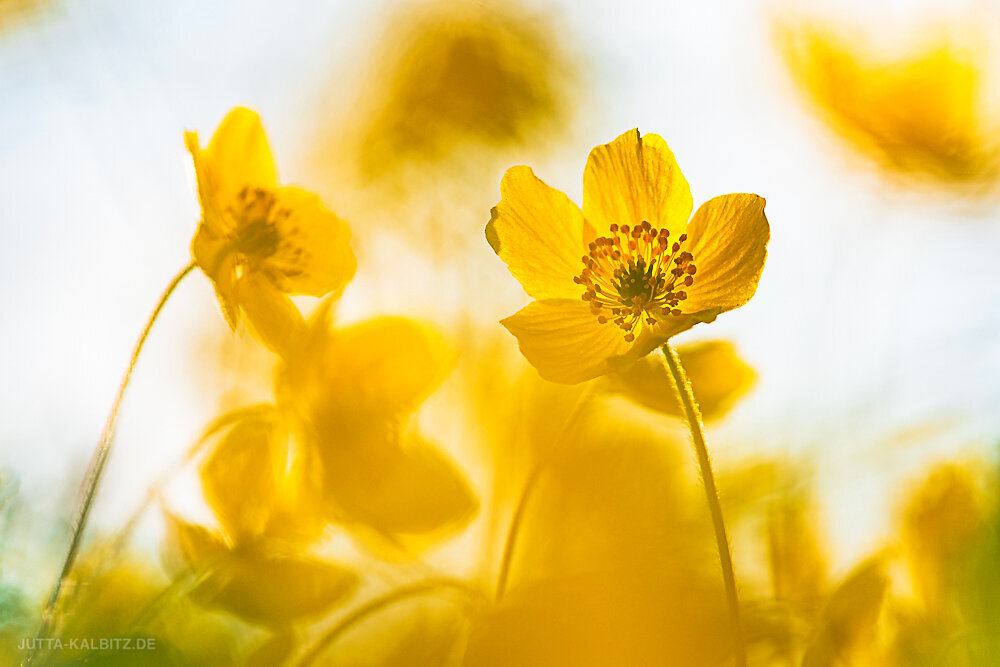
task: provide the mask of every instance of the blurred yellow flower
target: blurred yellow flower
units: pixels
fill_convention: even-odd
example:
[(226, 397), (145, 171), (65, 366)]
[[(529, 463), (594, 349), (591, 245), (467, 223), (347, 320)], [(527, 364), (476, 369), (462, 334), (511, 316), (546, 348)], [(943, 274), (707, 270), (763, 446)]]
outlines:
[(904, 512), (902, 530), (902, 542), (916, 593), (927, 610), (949, 615), (957, 612), (955, 588), (966, 574), (963, 570), (969, 567), (969, 558), (986, 529), (986, 505), (973, 475), (970, 471), (957, 464), (942, 464), (934, 468), (922, 485), (909, 500)]
[[(704, 420), (720, 419), (726, 415), (735, 402), (749, 391), (756, 378), (755, 371), (739, 357), (733, 344), (727, 341), (713, 340), (677, 346), (677, 353), (688, 375)], [(624, 371), (607, 375), (609, 390), (623, 395), (646, 408), (675, 417), (683, 417), (684, 413), (673, 387), (673, 382), (662, 360), (653, 354), (638, 360)]]
[(931, 179), (943, 184), (983, 185), (995, 182), (1000, 173), (1000, 142), (998, 129), (984, 95), (985, 54), (968, 37), (977, 34), (976, 29), (962, 29), (960, 37), (946, 35), (937, 40), (921, 42), (891, 50), (875, 48), (886, 41), (884, 35), (869, 37), (832, 25), (820, 26), (787, 20), (779, 26), (778, 37), (786, 62), (802, 93), (819, 108), (828, 124), (855, 148), (888, 172)]
[(330, 518), (336, 522), (365, 527), (390, 540), (436, 537), (465, 525), (478, 510), (478, 502), (461, 471), (437, 447), (407, 425), (410, 416), (444, 379), (453, 355), (438, 332), (429, 326), (403, 317), (382, 317), (339, 329), (330, 327), (329, 309), (323, 308), (312, 318), (303, 344), (288, 357), (278, 375), (276, 392), (285, 411), (292, 416), (304, 441), (311, 444), (322, 473), (322, 492)]
[(228, 323), (235, 330), (244, 314), (259, 338), (275, 352), (285, 353), (301, 332), (304, 322), (288, 295), (302, 294), (320, 297), (341, 289), (354, 275), (356, 268), (348, 225), (324, 206), (317, 195), (292, 186), (279, 186), (276, 167), (258, 114), (244, 108), (236, 108), (225, 117), (206, 148), (200, 148), (197, 132), (186, 132), (185, 143), (193, 158), (203, 216), (191, 246), (196, 263), (213, 282)]
[[(426, 170), (427, 166), (482, 162), (481, 149), (495, 149), (548, 138), (564, 129), (567, 117), (575, 110), (572, 82), (579, 60), (571, 58), (560, 43), (566, 31), (546, 20), (538, 11), (526, 11), (513, 2), (481, 3), (450, 0), (446, 2), (420, 2), (394, 7), (386, 32), (374, 50), (377, 56), (364, 81), (380, 81), (378, 86), (365, 85), (367, 98), (354, 115), (361, 123), (350, 135), (358, 170), (365, 179), (386, 178), (407, 165)], [(338, 102), (344, 98), (342, 76), (335, 87)]]
[(198, 582), (193, 595), (208, 606), (224, 608), (249, 621), (276, 626), (287, 625), (345, 600), (356, 586), (357, 576), (351, 570), (301, 554), (321, 535), (325, 522), (309, 494), (308, 463), (301, 453), (289, 453), (289, 434), (275, 410), (265, 407), (255, 411), (240, 412), (200, 468), (205, 497), (219, 522), (220, 530), (204, 528), (167, 515), (172, 542)]
[(880, 634), (880, 619), (890, 583), (884, 558), (874, 557), (855, 569), (831, 594), (820, 616), (813, 638), (802, 659), (801, 667), (828, 667), (834, 665), (869, 665), (886, 664), (881, 653)]
[(547, 380), (573, 384), (624, 368), (676, 334), (749, 302), (756, 289), (764, 264), (769, 233), (763, 198), (753, 194), (728, 194), (705, 202), (688, 222), (692, 207), (690, 188), (662, 137), (630, 130), (608, 144), (592, 149), (585, 169), (582, 211), (562, 193), (544, 184), (526, 165), (509, 168), (501, 181), (501, 200), (494, 208), (485, 232), (490, 244), (534, 302), (501, 322), (517, 339), (522, 354)]

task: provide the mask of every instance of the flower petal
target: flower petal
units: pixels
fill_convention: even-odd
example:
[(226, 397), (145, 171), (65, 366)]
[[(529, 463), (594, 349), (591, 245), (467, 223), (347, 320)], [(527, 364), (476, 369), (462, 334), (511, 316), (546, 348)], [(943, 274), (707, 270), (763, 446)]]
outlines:
[(463, 474), (450, 459), (433, 445), (416, 434), (407, 434), (401, 443), (394, 442), (390, 434), (372, 432), (368, 438), (353, 442), (323, 442), (320, 448), (324, 469), (326, 494), (333, 506), (334, 513), (340, 520), (363, 524), (384, 535), (394, 536), (412, 536), (450, 532), (464, 526), (478, 510), (479, 503)]
[(219, 236), (214, 227), (203, 221), (199, 226), (191, 246), (192, 255), (199, 267), (212, 282), (224, 316), (231, 330), (235, 331), (240, 324), (241, 320), (236, 294), (236, 257), (227, 251), (225, 240)]
[(186, 563), (186, 569), (202, 580), (191, 594), (204, 605), (226, 609), (246, 620), (273, 626), (284, 626), (302, 617), (312, 615), (346, 599), (356, 588), (358, 578), (354, 572), (336, 565), (311, 558), (270, 552), (262, 542), (231, 549), (215, 532), (166, 513), (169, 543), (173, 551), (179, 551)]
[(280, 356), (290, 355), (301, 339), (306, 327), (305, 322), (300, 312), (288, 296), (280, 292), (268, 281), (256, 273), (250, 272), (236, 281), (234, 291), (237, 304), (245, 315), (251, 333), (267, 347)]
[(718, 196), (704, 203), (694, 215), (688, 227), (689, 251), (697, 268), (693, 284), (687, 289), (688, 297), (681, 305), (685, 313), (718, 308), (720, 313), (731, 310), (748, 302), (754, 294), (762, 272), (766, 257), (766, 247), (770, 236), (769, 225), (764, 213), (765, 199), (757, 195), (741, 193)]
[(349, 226), (326, 207), (316, 194), (294, 187), (281, 187), (275, 194), (278, 213), (272, 216), (280, 241), (275, 253), (263, 261), (262, 269), (281, 292), (321, 297), (343, 288), (354, 276), (357, 266), (350, 243), (351, 233)]
[(289, 434), (273, 410), (248, 412), (242, 409), (233, 414), (240, 415), (215, 445), (211, 453), (201, 465), (200, 472), (205, 498), (226, 534), (236, 544), (250, 543), (262, 538), (292, 545), (304, 545), (318, 538), (325, 526), (325, 519), (306, 495), (310, 491), (306, 469), (310, 464), (290, 443)]
[(300, 619), (318, 614), (338, 603), (346, 601), (356, 588), (358, 579), (354, 572), (334, 564), (312, 558), (265, 553), (258, 550), (242, 550), (233, 552), (220, 566), (194, 593), (205, 605), (222, 608), (248, 621), (279, 627), (286, 626)]
[[(690, 379), (695, 396), (705, 420), (711, 420), (723, 417), (736, 400), (747, 392), (755, 380), (756, 374), (737, 354), (732, 343), (727, 341), (715, 340), (683, 345), (675, 348)], [(651, 410), (678, 417), (683, 417), (683, 410), (678, 401), (672, 381), (660, 355), (651, 354), (639, 360), (623, 372), (607, 376), (610, 390), (623, 395)]]
[(277, 172), (265, 132), (258, 114), (243, 107), (238, 107), (230, 111), (220, 124), (202, 155), (212, 172), (212, 183), (217, 199), (224, 204), (235, 200), (238, 193), (245, 187), (271, 189), (277, 188), (278, 179)]
[(565, 194), (548, 186), (534, 174), (530, 167), (521, 165), (509, 168), (501, 181), (501, 201), (491, 209), (491, 218), (486, 227), (486, 236), (491, 246), (529, 295), (537, 299), (579, 296), (583, 291), (572, 281), (583, 269), (581, 259), (587, 252), (584, 240), (584, 218), (580, 210)]
[(374, 423), (378, 424), (404, 416), (415, 409), (443, 380), (451, 364), (453, 352), (435, 328), (408, 318), (387, 316), (374, 319), (342, 329), (323, 332), (320, 338), (313, 329), (308, 345), (288, 360), (287, 368), (279, 377), (278, 394), (291, 402), (290, 407), (324, 433), (343, 433), (368, 429)]
[(520, 351), (545, 379), (565, 384), (576, 384), (610, 372), (609, 358), (625, 355), (631, 347), (624, 339), (624, 333), (612, 323), (600, 324), (587, 303), (581, 300), (561, 299), (548, 299), (543, 301), (534, 301), (500, 323), (517, 338)]
[(661, 136), (654, 134), (640, 135), (638, 130), (634, 129), (621, 135), (610, 143), (595, 147), (589, 155), (584, 174), (583, 211), (587, 220), (603, 233), (613, 224), (634, 226), (647, 220), (653, 227), (668, 228), (673, 236), (683, 232), (693, 206), (689, 185), (679, 168), (671, 151)]

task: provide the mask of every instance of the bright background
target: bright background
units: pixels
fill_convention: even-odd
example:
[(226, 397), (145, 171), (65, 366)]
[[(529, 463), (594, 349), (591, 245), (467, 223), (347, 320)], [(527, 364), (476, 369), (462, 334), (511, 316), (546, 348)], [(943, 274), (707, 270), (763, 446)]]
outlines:
[[(481, 238), (505, 166), (527, 162), (549, 183), (579, 202), (586, 152), (633, 127), (665, 136), (692, 187), (696, 205), (714, 195), (748, 190), (765, 196), (772, 233), (767, 268), (753, 302), (684, 338), (729, 338), (759, 374), (757, 386), (710, 436), (719, 466), (763, 453), (802, 459), (815, 472), (835, 567), (841, 570), (878, 545), (893, 519), (899, 490), (934, 461), (973, 455), (992, 459), (1000, 427), (1000, 287), (997, 264), (1000, 236), (997, 206), (902, 192), (849, 159), (796, 95), (772, 38), (773, 2), (553, 2), (529, 6), (554, 28), (551, 37), (566, 49), (576, 77), (565, 115), (566, 134), (546, 143), (507, 146), (469, 184), (460, 204), (448, 208), (433, 181), (408, 197), (434, 210), (460, 242), (444, 262), (432, 257), (391, 219), (370, 225), (358, 199), (314, 166), (318, 134), (334, 131), (378, 82), (364, 75), (395, 3), (240, 2), (79, 0), (49, 4), (0, 28), (0, 461), (40, 520), (31, 530), (41, 541), (58, 534), (104, 419), (135, 336), (165, 283), (185, 263), (199, 213), (181, 132), (196, 128), (206, 141), (225, 112), (241, 103), (261, 112), (284, 179), (315, 189), (352, 224), (363, 269), (346, 294), (341, 319), (358, 319), (380, 312), (420, 315), (447, 325), (460, 312), (485, 327), (528, 301)], [(97, 526), (113, 527), (137, 505), (150, 482), (176, 459), (218, 409), (217, 388), (198, 373), (206, 347), (226, 333), (207, 279), (198, 274), (187, 280), (155, 329), (126, 403), (118, 443), (96, 516)], [(883, 17), (905, 18), (927, 8), (898, 3)]]

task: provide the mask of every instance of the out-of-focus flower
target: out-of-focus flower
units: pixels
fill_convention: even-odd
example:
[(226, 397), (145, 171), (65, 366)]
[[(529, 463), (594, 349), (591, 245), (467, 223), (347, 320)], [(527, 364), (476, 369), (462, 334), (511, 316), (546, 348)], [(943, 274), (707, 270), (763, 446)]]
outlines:
[(58, 7), (57, 3), (52, 0), (0, 0), (0, 38), (6, 33), (40, 18), (44, 18), (45, 14), (53, 13)]
[[(50, 646), (43, 663), (54, 667), (74, 665), (152, 665), (207, 664), (230, 667), (240, 664), (236, 640), (225, 620), (165, 595), (171, 585), (158, 567), (135, 554), (127, 554), (109, 563), (107, 550), (99, 544), (82, 558), (75, 574), (76, 594), (72, 603), (62, 610), (58, 640)], [(134, 648), (138, 640), (146, 642), (143, 650), (121, 651), (125, 639), (130, 639)], [(100, 643), (102, 638), (121, 638), (117, 646)], [(3, 664), (19, 664), (13, 660)]]
[(557, 134), (573, 106), (572, 84), (574, 64), (560, 43), (560, 33), (539, 12), (528, 12), (509, 2), (483, 3), (449, 1), (415, 4), (408, 9), (394, 7), (392, 21), (375, 51), (379, 56), (365, 80), (381, 82), (379, 86), (367, 86), (367, 96), (355, 114), (362, 124), (351, 134), (357, 144), (351, 150), (363, 179), (381, 178), (409, 165), (423, 170), (428, 165), (453, 164), (471, 150), (505, 147)]
[(344, 328), (331, 328), (329, 309), (324, 307), (313, 317), (303, 344), (288, 357), (278, 375), (276, 393), (285, 412), (292, 417), (304, 442), (311, 444), (322, 472), (322, 493), (328, 515), (336, 522), (366, 527), (393, 541), (435, 538), (465, 525), (478, 509), (477, 499), (462, 474), (443, 452), (408, 425), (409, 417), (444, 378), (451, 362), (451, 353), (439, 333), (429, 326), (403, 317), (382, 317)]
[(198, 582), (193, 595), (209, 606), (224, 608), (249, 621), (275, 626), (287, 625), (345, 600), (358, 582), (355, 573), (331, 563), (300, 555), (320, 534), (325, 523), (308, 492), (313, 486), (304, 479), (310, 467), (301, 454), (289, 454), (291, 441), (280, 417), (271, 409), (264, 408), (243, 414), (233, 422), (201, 467), (204, 496), (218, 519), (221, 530), (211, 530), (168, 515), (173, 543)]
[(855, 148), (890, 173), (916, 177), (946, 185), (984, 186), (995, 183), (1000, 174), (1000, 130), (984, 93), (985, 53), (969, 36), (979, 34), (972, 27), (934, 41), (916, 42), (892, 51), (876, 49), (876, 43), (886, 41), (883, 34), (878, 39), (832, 24), (822, 25), (789, 19), (779, 25), (778, 35), (783, 54), (799, 88), (822, 113), (829, 125)]
[(244, 108), (236, 108), (225, 117), (206, 148), (201, 148), (196, 132), (186, 132), (185, 140), (194, 162), (203, 216), (192, 244), (192, 253), (198, 265), (213, 282), (228, 323), (235, 330), (244, 314), (259, 338), (276, 352), (285, 353), (301, 332), (304, 322), (288, 295), (302, 294), (320, 297), (339, 290), (353, 277), (356, 269), (348, 225), (323, 205), (318, 196), (296, 187), (278, 185), (277, 170), (258, 114)]
[(933, 470), (919, 490), (914, 494), (905, 510), (902, 529), (902, 540), (916, 591), (927, 609), (948, 615), (955, 613), (956, 589), (970, 564), (969, 557), (978, 544), (985, 527), (985, 505), (972, 474), (958, 465), (943, 465)]
[(674, 335), (747, 303), (755, 292), (764, 264), (769, 233), (763, 198), (753, 194), (720, 195), (702, 205), (688, 223), (692, 205), (690, 188), (662, 137), (633, 130), (591, 151), (585, 170), (582, 211), (562, 193), (547, 186), (526, 165), (509, 168), (501, 183), (501, 201), (494, 207), (486, 231), (487, 240), (534, 302), (501, 322), (517, 339), (522, 354), (547, 379), (571, 385), (626, 367)]
[(704, 505), (693, 502), (700, 490), (686, 471), (683, 442), (673, 443), (662, 420), (631, 419), (642, 411), (616, 400), (588, 413), (573, 437), (574, 447), (562, 449), (548, 465), (527, 512), (511, 569), (510, 585), (502, 600), (474, 622), (464, 665), (559, 665), (662, 664), (701, 666), (725, 664), (732, 647), (723, 592), (711, 564), (712, 530)]
[(852, 665), (885, 664), (880, 660), (879, 631), (879, 622), (889, 583), (884, 559), (876, 557), (860, 566), (845, 579), (831, 595), (820, 617), (813, 639), (802, 660), (802, 667), (825, 667), (835, 665)]
[[(682, 345), (676, 349), (689, 378), (702, 415), (707, 420), (720, 419), (726, 415), (735, 402), (749, 391), (756, 378), (755, 371), (739, 357), (732, 342), (715, 340)], [(620, 373), (607, 375), (609, 390), (626, 396), (646, 408), (672, 416), (682, 417), (684, 413), (673, 387), (673, 382), (662, 360), (655, 355), (647, 355)]]

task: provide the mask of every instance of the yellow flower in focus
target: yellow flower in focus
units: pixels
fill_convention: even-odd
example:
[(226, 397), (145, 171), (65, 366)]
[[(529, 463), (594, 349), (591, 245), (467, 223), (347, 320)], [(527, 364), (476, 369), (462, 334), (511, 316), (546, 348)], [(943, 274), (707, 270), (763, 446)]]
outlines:
[(357, 266), (350, 244), (350, 227), (324, 206), (317, 195), (293, 186), (279, 186), (276, 167), (258, 114), (244, 108), (235, 108), (225, 117), (206, 148), (201, 148), (196, 132), (186, 132), (185, 140), (194, 162), (203, 217), (192, 243), (192, 253), (198, 265), (213, 282), (228, 324), (235, 330), (244, 314), (260, 340), (277, 353), (285, 353), (301, 332), (304, 322), (288, 295), (299, 294), (321, 297), (341, 289), (354, 275)]
[(822, 113), (832, 129), (887, 172), (931, 179), (943, 184), (986, 185), (1000, 177), (1000, 142), (984, 94), (984, 53), (967, 39), (977, 31), (963, 28), (960, 39), (952, 36), (891, 50), (878, 50), (875, 45), (886, 42), (884, 34), (875, 38), (852, 33), (843, 28), (796, 25), (787, 21), (777, 32), (784, 57), (799, 88)]
[(765, 261), (769, 227), (764, 211), (764, 199), (754, 194), (728, 194), (708, 200), (689, 220), (693, 202), (688, 184), (663, 138), (633, 130), (591, 151), (585, 170), (582, 211), (562, 193), (544, 184), (526, 165), (509, 168), (501, 181), (501, 201), (494, 207), (485, 233), (492, 247), (534, 302), (501, 322), (517, 339), (522, 354), (547, 379), (571, 385), (626, 367), (674, 335), (747, 303), (755, 292)]
[(167, 515), (172, 542), (194, 577), (201, 580), (192, 594), (207, 606), (223, 608), (249, 621), (274, 626), (284, 626), (322, 611), (347, 599), (357, 585), (357, 575), (343, 567), (310, 557), (304, 553), (321, 534), (326, 523), (309, 491), (314, 487), (308, 477), (311, 466), (304, 452), (288, 451), (293, 444), (279, 414), (268, 407), (237, 412), (200, 469), (205, 498), (218, 519), (220, 530), (207, 529)]
[(288, 357), (277, 379), (279, 402), (297, 423), (304, 442), (311, 444), (322, 473), (322, 492), (329, 517), (336, 522), (365, 527), (395, 543), (401, 538), (434, 538), (467, 524), (478, 508), (478, 502), (462, 473), (442, 451), (407, 425), (411, 415), (444, 379), (453, 355), (438, 332), (427, 325), (403, 317), (382, 317), (340, 329), (330, 327), (328, 308), (323, 308), (312, 318), (304, 344)]

